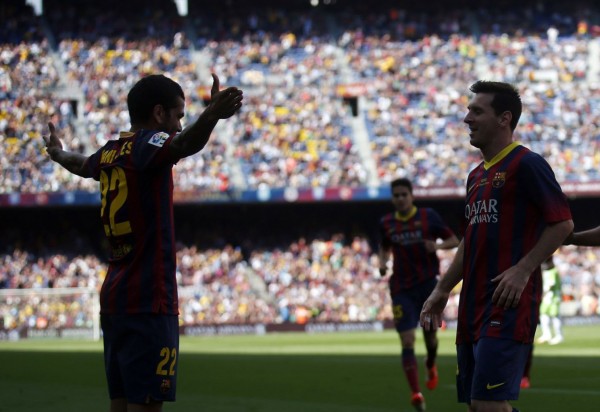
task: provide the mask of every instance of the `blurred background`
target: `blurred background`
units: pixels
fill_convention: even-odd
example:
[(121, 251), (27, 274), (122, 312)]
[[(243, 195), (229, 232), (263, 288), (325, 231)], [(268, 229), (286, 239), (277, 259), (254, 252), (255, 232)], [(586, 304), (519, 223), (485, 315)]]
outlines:
[[(203, 152), (180, 161), (174, 169), (175, 209), (182, 334), (257, 333), (288, 330), (380, 330), (392, 326), (387, 281), (378, 276), (377, 239), (379, 217), (391, 210), (389, 182), (398, 176), (412, 179), (418, 206), (433, 206), (461, 237), (464, 184), (468, 172), (482, 160), (470, 143), (463, 119), (469, 97), (468, 87), (478, 79), (509, 81), (518, 86), (525, 106), (516, 139), (547, 158), (570, 201), (577, 231), (600, 224), (600, 9), (596, 1), (468, 0), (443, 1), (267, 0), (176, 1), (2, 0), (0, 14), (0, 339), (65, 336), (98, 337), (97, 294), (107, 268), (107, 249), (100, 229), (98, 182), (77, 178), (47, 159), (42, 138), (52, 120), (68, 149), (89, 155), (129, 126), (125, 94), (141, 76), (160, 72), (180, 82), (186, 94), (186, 125), (197, 117), (210, 97), (211, 71), (219, 75), (222, 86), (237, 86), (244, 90), (244, 106), (236, 116), (220, 124)], [(554, 258), (562, 278), (562, 316), (566, 324), (600, 323), (600, 254), (597, 248), (562, 247)], [(450, 328), (455, 318), (458, 295), (452, 296), (445, 313)], [(443, 273), (455, 251), (440, 253)]]

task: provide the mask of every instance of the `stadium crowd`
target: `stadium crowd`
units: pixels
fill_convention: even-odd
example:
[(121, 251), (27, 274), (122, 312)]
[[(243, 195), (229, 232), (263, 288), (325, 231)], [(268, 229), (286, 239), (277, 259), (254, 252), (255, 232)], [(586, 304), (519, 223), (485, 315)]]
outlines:
[[(599, 82), (585, 75), (594, 71), (595, 25), (582, 23), (599, 18), (590, 10), (574, 7), (561, 15), (549, 6), (491, 15), (491, 9), (428, 14), (376, 7), (364, 14), (351, 7), (333, 16), (308, 9), (274, 8), (203, 10), (192, 8), (187, 20), (177, 15), (173, 2), (155, 0), (155, 12), (138, 15), (135, 25), (129, 19), (138, 8), (135, 2), (111, 2), (112, 8), (73, 1), (60, 8), (49, 4), (44, 18), (23, 12), (8, 17), (9, 25), (1, 40), (3, 67), (0, 77), (4, 93), (0, 115), (0, 157), (3, 167), (0, 193), (72, 190), (96, 191), (95, 183), (74, 177), (46, 162), (40, 141), (48, 120), (54, 120), (71, 148), (87, 154), (129, 126), (124, 94), (141, 75), (162, 71), (182, 84), (187, 94), (187, 117), (192, 118), (202, 111), (211, 71), (221, 74), (223, 83), (242, 87), (247, 97), (243, 110), (232, 123), (216, 131), (210, 145), (198, 155), (181, 162), (176, 172), (176, 187), (182, 191), (270, 187), (320, 187), (382, 185), (399, 176), (411, 176), (419, 186), (444, 185), (462, 186), (466, 172), (481, 159), (465, 140), (464, 111), (467, 87), (475, 78), (501, 77), (518, 85), (526, 104), (519, 140), (546, 156), (561, 182), (597, 180), (600, 160), (597, 149), (600, 102)], [(340, 86), (361, 84), (355, 117), (338, 90)], [(362, 122), (367, 132), (363, 133), (357, 123)]]
[[(479, 9), (432, 13), (356, 4), (332, 15), (309, 9), (249, 8), (196, 9), (192, 1), (188, 18), (179, 17), (171, 0), (92, 3), (48, 0), (45, 16), (35, 16), (29, 7), (2, 8), (4, 22), (0, 29), (0, 194), (18, 192), (97, 191), (97, 182), (77, 178), (47, 161), (42, 139), (48, 121), (54, 121), (70, 150), (88, 154), (129, 126), (124, 93), (144, 74), (161, 71), (179, 81), (186, 93), (187, 120), (201, 112), (207, 97), (211, 70), (219, 74), (223, 84), (240, 86), (245, 92), (244, 107), (234, 121), (216, 129), (209, 145), (197, 155), (180, 161), (174, 171), (176, 191), (226, 190), (230, 188), (363, 186), (373, 183), (384, 186), (394, 177), (409, 176), (419, 186), (442, 185), (462, 186), (467, 173), (480, 158), (467, 141), (463, 123), (468, 85), (477, 78), (499, 77), (518, 84), (527, 110), (523, 116), (519, 139), (549, 160), (560, 182), (598, 181), (600, 162), (600, 83), (587, 74), (597, 72), (592, 56), (600, 41), (597, 37), (598, 13), (573, 3), (559, 12), (551, 7), (557, 3), (499, 11), (488, 5)], [(301, 323), (323, 321), (371, 321), (391, 318), (386, 280), (378, 277), (376, 257), (367, 237), (329, 236), (287, 239), (275, 247), (201, 246), (186, 242), (178, 248), (181, 320), (185, 324), (242, 323)], [(0, 290), (19, 289), (100, 288), (107, 265), (102, 254), (80, 235), (74, 233), (70, 238), (31, 248), (16, 235), (4, 238), (0, 252)], [(0, 295), (0, 328), (89, 326), (93, 313), (86, 294), (64, 301), (49, 295)], [(596, 250), (562, 247), (555, 260), (563, 279), (564, 310), (573, 315), (600, 314), (600, 253)], [(360, 85), (355, 114), (338, 89), (343, 86)], [(448, 319), (456, 317), (456, 294), (445, 311)], [(447, 266), (452, 253), (442, 255), (442, 267)]]
[[(299, 238), (277, 248), (258, 248), (243, 252), (241, 247), (227, 245), (222, 248), (200, 248), (194, 245), (180, 245), (177, 253), (178, 267), (177, 275), (180, 291), (180, 322), (187, 325), (208, 324), (249, 324), (331, 322), (367, 322), (391, 318), (387, 279), (379, 277), (377, 256), (366, 237), (357, 235), (349, 239), (339, 233), (329, 237)], [(63, 297), (47, 293), (47, 289), (79, 288), (98, 291), (106, 271), (106, 264), (103, 258), (91, 250), (80, 254), (66, 251), (70, 243), (33, 250), (24, 246), (9, 247), (0, 254), (0, 293), (0, 314), (0, 326), (5, 329), (90, 326), (94, 314), (89, 293)], [(596, 248), (578, 248), (566, 246), (560, 249), (554, 257), (562, 279), (563, 316), (583, 316), (600, 315), (600, 251)], [(458, 301), (457, 292), (451, 298), (445, 313), (448, 321), (455, 319)], [(452, 251), (438, 251), (443, 274), (453, 256)], [(11, 294), (12, 288), (21, 290)]]

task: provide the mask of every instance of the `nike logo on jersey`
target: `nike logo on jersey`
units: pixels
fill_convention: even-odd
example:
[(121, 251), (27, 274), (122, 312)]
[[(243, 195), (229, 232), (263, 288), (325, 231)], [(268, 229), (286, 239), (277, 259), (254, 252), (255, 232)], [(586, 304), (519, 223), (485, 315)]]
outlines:
[(505, 384), (505, 382), (501, 382), (503, 383), (493, 384), (488, 383), (486, 386), (487, 389), (490, 390), (497, 388)]

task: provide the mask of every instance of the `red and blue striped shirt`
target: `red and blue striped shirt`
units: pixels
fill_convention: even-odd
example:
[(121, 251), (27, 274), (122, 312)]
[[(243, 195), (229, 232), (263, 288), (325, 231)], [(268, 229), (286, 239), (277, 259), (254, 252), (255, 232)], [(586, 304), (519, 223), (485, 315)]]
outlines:
[(435, 252), (431, 253), (426, 250), (424, 240), (446, 239), (454, 235), (450, 228), (445, 224), (439, 214), (430, 208), (415, 208), (415, 212), (403, 219), (396, 213), (391, 213), (383, 216), (380, 222), (380, 236), (381, 246), (385, 248), (391, 248), (393, 259), (393, 273), (389, 280), (390, 286), (390, 293), (394, 295), (400, 291), (411, 288), (439, 275), (440, 269), (439, 260)]
[(522, 294), (517, 308), (507, 309), (492, 304), (492, 296), (497, 285), (490, 281), (518, 262), (535, 246), (547, 224), (555, 223), (571, 219), (568, 201), (548, 164), (542, 157), (517, 143), (512, 143), (489, 163), (483, 162), (468, 175), (465, 209), (465, 223), (463, 267), (463, 282), (460, 296), (458, 318), (457, 343), (473, 342), (484, 336), (510, 339), (528, 343), (532, 342), (538, 321), (542, 288), (541, 273), (539, 267), (532, 273)]
[(102, 148), (88, 158), (86, 165), (93, 178), (100, 181), (101, 201), (101, 219), (111, 250), (108, 270), (100, 292), (101, 314), (135, 314), (139, 313), (178, 314), (178, 305), (173, 208), (173, 188), (172, 167), (177, 160), (170, 157), (168, 147), (174, 137), (164, 132), (141, 130), (135, 133), (122, 131), (119, 139), (107, 142)]

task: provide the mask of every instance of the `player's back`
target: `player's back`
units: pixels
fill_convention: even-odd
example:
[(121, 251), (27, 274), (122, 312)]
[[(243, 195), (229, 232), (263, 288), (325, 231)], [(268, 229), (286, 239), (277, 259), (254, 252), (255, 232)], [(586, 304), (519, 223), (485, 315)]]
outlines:
[(175, 274), (175, 255), (172, 204), (172, 162), (168, 147), (173, 136), (160, 132), (142, 130), (135, 133), (121, 133), (119, 139), (108, 142), (87, 161), (93, 177), (100, 181), (101, 201), (101, 219), (111, 249), (109, 269), (102, 288), (101, 303), (103, 313), (138, 313), (145, 312), (176, 313), (177, 300)]

